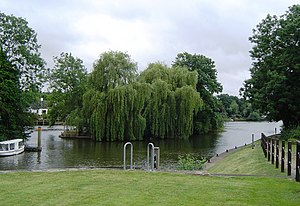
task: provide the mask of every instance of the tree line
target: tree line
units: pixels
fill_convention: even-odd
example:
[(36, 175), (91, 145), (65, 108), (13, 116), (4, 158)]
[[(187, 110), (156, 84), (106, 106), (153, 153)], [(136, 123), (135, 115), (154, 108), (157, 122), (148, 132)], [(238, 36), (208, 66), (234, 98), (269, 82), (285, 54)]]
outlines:
[(249, 121), (260, 121), (265, 120), (265, 116), (257, 109), (253, 108), (252, 104), (248, 101), (247, 101), (243, 98), (239, 98), (239, 97), (226, 94), (221, 94), (217, 96), (218, 99), (221, 103), (221, 111), (226, 120)]
[[(253, 59), (253, 63), (250, 69), (251, 76), (240, 90), (243, 99), (223, 94), (219, 95), (222, 91), (222, 86), (217, 80), (217, 73), (213, 60), (203, 55), (197, 54), (190, 54), (185, 52), (177, 54), (171, 66), (158, 62), (149, 64), (143, 72), (137, 72), (137, 64), (127, 53), (118, 51), (103, 52), (95, 62), (91, 73), (87, 72), (82, 60), (69, 53), (62, 53), (54, 59), (54, 67), (50, 69), (46, 67), (45, 61), (41, 58), (40, 46), (37, 41), (37, 35), (25, 19), (0, 13), (0, 133), (0, 140), (23, 138), (25, 127), (33, 123), (33, 117), (28, 111), (28, 107), (42, 95), (47, 97), (47, 101), (50, 108), (49, 118), (52, 123), (58, 118), (77, 128), (79, 133), (86, 133), (99, 141), (138, 140), (149, 138), (186, 138), (194, 133), (204, 133), (217, 130), (222, 127), (224, 118), (254, 120), (258, 120), (263, 117), (271, 121), (283, 121), (284, 129), (297, 128), (299, 124), (299, 96), (300, 58), (299, 51), (300, 5), (293, 5), (281, 16), (273, 16), (269, 15), (259, 23), (249, 39), (253, 46), (250, 55)], [(40, 94), (45, 83), (51, 92), (47, 94)]]
[[(92, 72), (88, 74), (81, 61), (70, 54), (63, 53), (55, 59), (55, 67), (48, 74), (52, 91), (49, 97), (52, 108), (50, 112), (52, 123), (58, 118), (65, 119), (67, 124), (75, 126), (80, 134), (85, 133), (99, 141), (141, 140), (151, 138), (188, 138), (191, 134), (206, 132), (220, 128), (223, 120), (217, 109), (217, 98), (213, 94), (221, 91), (221, 85), (217, 82), (215, 66), (213, 61), (202, 55), (183, 53), (178, 54), (171, 67), (159, 62), (149, 64), (145, 70), (139, 73), (137, 71), (137, 63), (126, 53), (118, 51), (109, 51), (101, 54), (98, 60), (94, 63)], [(206, 81), (199, 81), (204, 78), (201, 72), (204, 67), (211, 73), (205, 73)], [(71, 85), (67, 82), (73, 82), (72, 87), (65, 88)], [(210, 91), (205, 89), (210, 87)], [(201, 93), (205, 90), (206, 94)]]

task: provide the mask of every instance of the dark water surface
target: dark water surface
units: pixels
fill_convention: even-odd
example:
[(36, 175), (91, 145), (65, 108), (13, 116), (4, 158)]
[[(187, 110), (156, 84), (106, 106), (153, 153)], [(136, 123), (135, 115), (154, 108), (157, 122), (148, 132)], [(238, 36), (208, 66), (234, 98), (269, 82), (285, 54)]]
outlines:
[[(62, 168), (85, 167), (122, 167), (123, 163), (123, 147), (124, 143), (113, 143), (95, 142), (91, 140), (82, 139), (80, 140), (62, 139), (58, 137), (62, 131), (57, 130), (51, 131), (44, 130), (42, 133), (42, 153), (30, 152), (25, 152), (20, 155), (0, 158), (0, 170), (38, 170)], [(278, 132), (282, 122), (229, 122), (225, 124), (225, 130), (219, 133), (199, 136), (193, 136), (186, 140), (162, 140), (153, 142), (155, 146), (160, 147), (160, 165), (163, 167), (172, 167), (178, 160), (178, 155), (190, 154), (198, 158), (203, 157), (210, 157), (229, 149), (251, 143), (251, 135), (255, 134), (255, 139), (259, 139), (262, 132), (266, 134), (273, 134), (276, 127)], [(147, 142), (132, 142), (133, 146), (133, 160), (136, 166), (145, 166)], [(37, 142), (37, 133), (35, 130), (27, 142), (28, 145), (35, 146)]]

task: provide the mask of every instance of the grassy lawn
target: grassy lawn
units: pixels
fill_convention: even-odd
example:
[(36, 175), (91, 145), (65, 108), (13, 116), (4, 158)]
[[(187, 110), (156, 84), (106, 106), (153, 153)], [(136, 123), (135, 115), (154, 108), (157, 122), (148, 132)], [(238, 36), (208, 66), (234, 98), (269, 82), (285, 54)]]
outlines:
[(273, 206), (280, 205), (299, 205), (300, 201), (300, 184), (293, 179), (283, 178), (286, 177), (286, 173), (282, 173), (266, 160), (263, 155), (258, 141), (254, 150), (250, 147), (246, 147), (229, 154), (207, 170), (212, 174), (244, 174), (261, 175), (259, 176), (237, 176), (233, 177), (225, 176), (201, 176), (175, 173), (159, 172), (132, 171), (110, 170), (88, 170), (72, 171), (50, 172), (12, 172), (0, 174), (0, 205), (206, 205), (268, 205)]
[[(280, 173), (280, 164), (278, 169), (275, 169), (275, 165), (271, 164), (271, 162), (268, 162), (266, 158), (264, 157), (262, 149), (260, 145), (260, 141), (257, 141), (254, 149), (252, 149), (250, 145), (224, 157), (225, 158), (218, 162), (208, 169), (208, 172), (212, 174), (243, 174), (258, 175), (273, 176), (277, 176), (286, 177), (288, 173)], [(285, 169), (286, 172), (286, 166)]]
[(3, 205), (273, 205), (299, 205), (300, 199), (300, 184), (292, 180), (284, 178), (254, 177), (223, 177), (201, 176), (171, 173), (134, 171), (102, 170), (83, 170), (81, 171), (45, 172), (22, 172), (6, 173), (0, 174), (0, 204)]

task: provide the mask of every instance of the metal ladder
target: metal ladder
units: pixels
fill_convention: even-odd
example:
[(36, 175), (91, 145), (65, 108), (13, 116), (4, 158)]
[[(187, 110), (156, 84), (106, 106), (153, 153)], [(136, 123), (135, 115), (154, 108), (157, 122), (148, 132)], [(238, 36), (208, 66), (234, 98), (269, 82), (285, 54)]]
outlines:
[[(148, 143), (147, 148), (147, 169), (150, 170), (154, 170), (154, 144), (152, 143)], [(149, 159), (150, 153), (149, 155), (150, 151), (150, 145), (151, 147), (151, 169), (149, 169)]]
[(123, 153), (123, 169), (126, 170), (126, 149), (127, 145), (130, 145), (130, 169), (133, 169), (133, 146), (131, 142), (127, 142), (124, 146)]
[[(149, 170), (153, 171), (155, 169), (154, 165), (155, 161), (155, 148), (153, 143), (148, 143), (147, 148), (147, 170)], [(133, 169), (133, 146), (131, 142), (126, 142), (128, 143), (124, 144), (123, 151), (123, 169), (126, 170), (126, 148), (129, 144), (130, 146), (130, 169)], [(151, 169), (149, 164), (150, 158), (150, 146), (151, 148)]]

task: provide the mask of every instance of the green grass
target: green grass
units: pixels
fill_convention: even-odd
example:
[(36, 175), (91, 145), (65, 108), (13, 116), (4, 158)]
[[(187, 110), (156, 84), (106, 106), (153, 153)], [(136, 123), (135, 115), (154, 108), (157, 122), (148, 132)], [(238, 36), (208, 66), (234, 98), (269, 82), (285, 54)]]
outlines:
[(133, 171), (101, 170), (83, 170), (81, 171), (47, 172), (17, 172), (0, 174), (0, 204), (3, 205), (273, 205), (299, 205), (300, 199), (300, 184), (292, 180), (284, 178), (252, 177), (224, 177), (202, 176), (172, 173)]
[(280, 173), (280, 164), (279, 168), (275, 168), (275, 164), (270, 164), (264, 156), (262, 149), (260, 145), (260, 141), (257, 141), (253, 150), (250, 145), (240, 149), (235, 152), (224, 157), (225, 158), (207, 170), (210, 174), (241, 174), (256, 175), (267, 176), (274, 177), (272, 176), (286, 177), (287, 175), (285, 166), (285, 173)]

